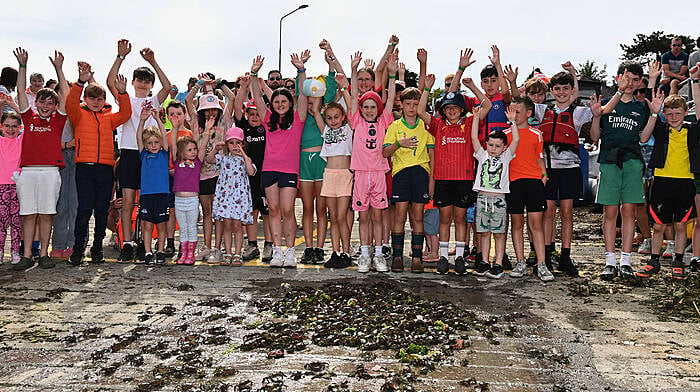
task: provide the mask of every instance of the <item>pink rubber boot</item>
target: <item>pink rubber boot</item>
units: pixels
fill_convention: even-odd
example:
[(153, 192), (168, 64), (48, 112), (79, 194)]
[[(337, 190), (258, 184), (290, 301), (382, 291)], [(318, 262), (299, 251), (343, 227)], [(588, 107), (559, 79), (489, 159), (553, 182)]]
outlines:
[(191, 265), (195, 264), (195, 251), (197, 242), (188, 242), (187, 247), (186, 258), (184, 264)]
[(187, 256), (188, 252), (187, 251), (189, 248), (189, 242), (181, 242), (180, 245), (180, 253), (181, 253), (180, 257), (177, 261), (178, 266), (179, 265), (186, 264)]

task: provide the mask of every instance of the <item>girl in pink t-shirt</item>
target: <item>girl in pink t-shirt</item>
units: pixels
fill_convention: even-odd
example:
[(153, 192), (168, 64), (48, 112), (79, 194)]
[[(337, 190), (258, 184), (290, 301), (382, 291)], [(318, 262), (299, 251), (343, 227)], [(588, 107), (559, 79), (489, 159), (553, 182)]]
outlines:
[[(296, 221), (294, 211), (294, 205), (297, 192), (301, 136), (307, 115), (307, 98), (303, 93), (299, 94), (296, 108), (291, 94), (287, 89), (281, 88), (274, 91), (270, 100), (272, 109), (268, 109), (262, 97), (261, 84), (257, 74), (263, 64), (264, 58), (258, 55), (254, 60), (251, 69), (252, 81), (251, 85), (254, 99), (258, 104), (256, 108), (260, 116), (264, 118), (263, 126), (266, 130), (266, 145), (261, 177), (261, 186), (264, 187), (269, 209), (270, 227), (274, 242), (273, 256), (269, 266), (296, 268), (296, 260), (294, 246), (296, 235)], [(299, 55), (292, 54), (291, 61), (298, 71), (298, 85), (301, 86), (306, 78), (305, 62), (310, 58), (310, 52), (306, 50)], [(283, 255), (282, 248), (282, 235), (284, 231), (287, 248)], [(284, 218), (284, 229), (282, 225), (282, 218)]]
[[(20, 262), (19, 250), (21, 237), (21, 224), (19, 212), (19, 202), (16, 190), (16, 184), (12, 179), (13, 173), (20, 170), (19, 165), (23, 135), (18, 135), (22, 124), (21, 117), (15, 112), (2, 113), (0, 121), (0, 129), (5, 137), (0, 137), (0, 262), (3, 262), (6, 231), (9, 225), (11, 233), (11, 247), (12, 263)], [(19, 111), (10, 95), (0, 93), (0, 108), (6, 103), (15, 107), (15, 110)]]

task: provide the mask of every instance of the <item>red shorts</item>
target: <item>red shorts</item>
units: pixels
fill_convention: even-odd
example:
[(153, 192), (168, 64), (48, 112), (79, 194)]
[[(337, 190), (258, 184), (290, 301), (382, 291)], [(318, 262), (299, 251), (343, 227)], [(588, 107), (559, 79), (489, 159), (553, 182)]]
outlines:
[(388, 207), (388, 203), (386, 181), (386, 176), (384, 171), (355, 171), (352, 206), (354, 211), (366, 211), (371, 207), (379, 209), (383, 209)]

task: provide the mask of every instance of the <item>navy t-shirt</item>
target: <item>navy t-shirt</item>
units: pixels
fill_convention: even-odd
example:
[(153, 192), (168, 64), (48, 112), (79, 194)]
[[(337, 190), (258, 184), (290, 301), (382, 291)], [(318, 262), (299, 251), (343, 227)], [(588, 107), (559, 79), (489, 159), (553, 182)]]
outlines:
[[(681, 51), (678, 56), (673, 55), (671, 51), (670, 51), (663, 54), (661, 58), (661, 64), (668, 64), (671, 72), (678, 73), (680, 72), (682, 66), (688, 65), (689, 57), (688, 53)], [(664, 78), (668, 78), (664, 72)]]
[(141, 182), (140, 186), (142, 195), (153, 194), (169, 193), (169, 153), (162, 148), (156, 153), (151, 153), (144, 149), (140, 153), (141, 161)]

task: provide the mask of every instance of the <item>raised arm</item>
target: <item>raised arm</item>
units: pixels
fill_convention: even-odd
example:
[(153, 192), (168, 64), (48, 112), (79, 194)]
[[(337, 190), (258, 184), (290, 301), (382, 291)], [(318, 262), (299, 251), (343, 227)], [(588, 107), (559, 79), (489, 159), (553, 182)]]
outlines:
[(336, 76), (336, 82), (338, 86), (339, 91), (346, 103), (350, 103), (352, 99), (348, 90), (349, 83), (345, 75), (341, 73), (337, 73)]
[(262, 66), (264, 62), (264, 57), (259, 55), (254, 58), (250, 73), (251, 79), (251, 88), (256, 105), (257, 110), (259, 115), (261, 119), (265, 118), (267, 111), (267, 106), (264, 101), (262, 97), (262, 93), (260, 84), (262, 83), (258, 76), (258, 72)]
[(141, 56), (152, 66), (162, 86), (157, 95), (158, 102), (161, 104), (167, 99), (169, 93), (172, 86), (169, 80), (166, 75), (157, 62), (155, 58), (154, 52), (149, 48), (145, 48), (140, 51)]
[(573, 92), (571, 96), (568, 104), (570, 105), (574, 104), (577, 100), (579, 96), (579, 86), (577, 77), (577, 73), (576, 69), (570, 61), (568, 61), (561, 65), (567, 72), (569, 72), (573, 79), (574, 86), (573, 87)]
[(196, 95), (200, 90), (203, 87), (204, 83), (201, 78), (201, 75), (199, 75), (199, 79), (194, 85), (188, 92), (185, 98), (185, 104), (192, 123), (194, 128), (194, 124), (196, 124), (198, 120), (198, 116), (196, 108), (194, 103), (194, 99)]
[(118, 99), (118, 92), (116, 88), (115, 81), (120, 69), (121, 65), (123, 61), (130, 52), (132, 48), (131, 43), (126, 39), (120, 39), (117, 44), (117, 55), (114, 62), (107, 75), (107, 87), (110, 92), (115, 99)]
[(359, 95), (357, 76), (358, 78), (358, 67), (361, 61), (362, 57), (362, 51), (357, 51), (351, 58), (351, 99), (349, 107), (349, 117), (356, 113), (358, 109), (358, 93)]
[(500, 86), (504, 101), (509, 102), (511, 98), (509, 90), (509, 86), (508, 82), (505, 78), (500, 59), (500, 51), (497, 45), (492, 45), (492, 56), (489, 56), (489, 59), (496, 69)]
[(422, 92), (425, 87), (425, 81), (427, 70), (427, 51), (423, 48), (419, 48), (417, 51), (417, 58), (419, 62), (419, 68), (418, 89)]
[(462, 83), (475, 94), (480, 103), (480, 107), (483, 108), (479, 112), (480, 119), (485, 119), (493, 105), (491, 101), (485, 95), (475, 84), (471, 78), (462, 78)]
[(518, 67), (513, 68), (511, 64), (505, 66), (505, 70), (504, 75), (509, 85), (510, 93), (512, 97), (516, 97), (520, 96), (520, 92), (518, 88), (517, 81), (518, 71)]
[(653, 131), (658, 120), (658, 116), (663, 106), (664, 95), (661, 91), (652, 90), (652, 100), (650, 101), (645, 98), (650, 112), (650, 116), (644, 128), (640, 134), (640, 142), (645, 143), (648, 141), (653, 133)]
[(389, 73), (389, 82), (388, 90), (387, 103), (384, 109), (384, 114), (391, 114), (393, 107), (393, 103), (395, 99), (396, 95), (396, 90), (395, 75), (398, 65), (398, 49), (388, 57), (387, 64), (387, 70)]
[(399, 42), (399, 38), (395, 35), (392, 35), (385, 51), (381, 58), (377, 64), (377, 68), (375, 70), (375, 90), (379, 89), (383, 87), (386, 81), (388, 75), (389, 74), (385, 75), (385, 70), (389, 56), (395, 51), (395, 49)]
[[(157, 124), (161, 134), (161, 140), (166, 141), (167, 139), (167, 132), (161, 119), (159, 113), (159, 109), (153, 107), (152, 111), (152, 115), (156, 121)], [(162, 143), (164, 150), (167, 151), (169, 150), (169, 143)], [(176, 129), (173, 133), (177, 134), (177, 130)]]
[[(141, 115), (139, 116), (140, 120), (137, 129), (137, 134), (136, 136), (138, 149), (140, 153), (144, 148), (142, 136), (144, 129), (145, 123), (149, 117), (153, 115), (152, 111), (147, 109), (145, 102), (142, 105)], [(175, 135), (178, 131), (174, 131)], [(153, 116), (156, 117), (158, 116)]]
[(317, 99), (311, 99), (312, 103), (311, 113), (312, 113), (314, 121), (315, 121), (317, 126), (323, 136), (325, 128), (325, 122), (322, 115), (321, 110), (321, 100), (316, 98)]
[(471, 141), (474, 151), (478, 153), (478, 152), (482, 150), (482, 147), (478, 137), (479, 133), (480, 112), (483, 110), (481, 107), (474, 107), (472, 113), (472, 125), (471, 132), (470, 137), (471, 135)]
[(510, 128), (512, 137), (510, 145), (508, 147), (514, 155), (515, 154), (519, 143), (519, 132), (517, 124), (515, 123), (516, 115), (516, 110), (514, 105), (510, 105), (506, 110), (506, 116), (508, 120), (511, 124)]
[(590, 97), (589, 106), (593, 116), (591, 125), (590, 130), (590, 137), (594, 145), (599, 140), (600, 136), (600, 121), (602, 116), (601, 97), (602, 96), (594, 95)]
[(425, 86), (422, 91), (421, 96), (419, 103), (418, 110), (418, 116), (422, 119), (425, 124), (430, 124), (431, 120), (431, 116), (426, 110), (427, 104), (430, 94), (430, 92), (435, 82), (435, 74), (430, 74), (426, 76), (425, 82)]
[(661, 65), (659, 61), (655, 61), (649, 65), (648, 76), (649, 74), (647, 88), (654, 89), (657, 83), (658, 78), (661, 74)]
[(345, 74), (342, 66), (334, 52), (329, 42), (324, 38), (318, 46), (325, 51), (327, 60), (331, 61), (330, 62), (329, 66), (331, 66), (336, 73), (340, 73)]
[(246, 73), (243, 77), (239, 78), (238, 83), (239, 83), (239, 87), (235, 96), (233, 107), (233, 114), (236, 120), (240, 121), (243, 118), (244, 106), (250, 86), (251, 80), (250, 74)]
[(66, 101), (67, 96), (69, 89), (69, 87), (62, 68), (64, 61), (64, 57), (62, 53), (58, 51), (55, 51), (54, 58), (48, 57), (54, 67), (57, 75), (59, 90), (58, 94), (59, 98), (58, 109), (61, 112), (65, 113)]
[[(170, 133), (169, 143), (170, 145), (170, 152), (171, 160), (174, 162), (177, 158), (177, 142), (178, 136), (177, 138), (178, 132), (177, 130), (174, 126)], [(206, 150), (204, 149), (206, 148), (202, 149), (200, 150)]]
[[(690, 70), (690, 76), (692, 85), (691, 90), (692, 88), (692, 97), (696, 102), (700, 102), (700, 83), (698, 79), (700, 78), (700, 62), (697, 62)], [(700, 121), (700, 112), (697, 108), (697, 103), (695, 108), (696, 116), (696, 120)]]
[(26, 83), (27, 67), (28, 55), (27, 51), (18, 46), (13, 52), (19, 64), (19, 68), (16, 87), (17, 89), (17, 99), (20, 112), (23, 112), (29, 108), (29, 104), (26, 92)]
[(460, 51), (460, 57), (457, 72), (456, 70), (455, 75), (448, 89), (448, 91), (454, 92), (458, 91), (460, 86), (459, 82), (465, 69), (472, 64), (475, 63), (475, 60), (471, 60), (473, 53), (472, 49), (466, 48)]
[(0, 92), (0, 108), (4, 107), (5, 104), (9, 105), (12, 109), (14, 111), (19, 114), (20, 110), (17, 104), (13, 98), (10, 95)]
[[(297, 69), (297, 73), (299, 82), (298, 86), (303, 86), (303, 84), (306, 79), (306, 74), (305, 63), (310, 57), (310, 52), (308, 49), (303, 51), (300, 55), (293, 53), (291, 55), (291, 62), (293, 66)], [(306, 95), (301, 92), (302, 89), (298, 89), (300, 93), (297, 102), (296, 112), (302, 122), (306, 122), (307, 112), (308, 114), (307, 105), (307, 99)]]
[(626, 69), (623, 74), (618, 77), (618, 90), (605, 105), (602, 110), (602, 114), (610, 114), (614, 109), (620, 101), (621, 98), (624, 93), (624, 91), (628, 85), (630, 76), (629, 72)]

